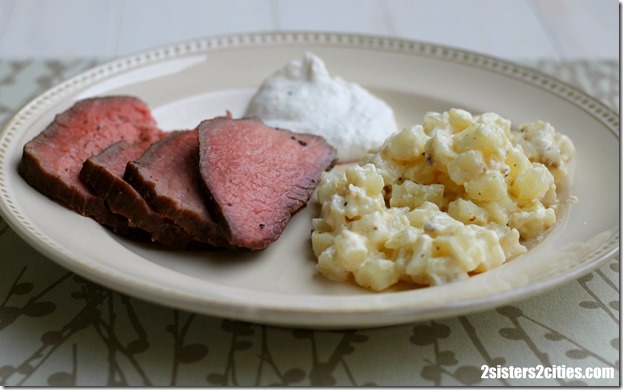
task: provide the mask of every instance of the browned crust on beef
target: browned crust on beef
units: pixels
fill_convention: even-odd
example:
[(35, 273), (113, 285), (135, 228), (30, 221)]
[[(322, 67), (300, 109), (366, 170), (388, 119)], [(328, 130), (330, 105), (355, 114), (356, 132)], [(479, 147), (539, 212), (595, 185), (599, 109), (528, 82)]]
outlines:
[[(111, 96), (85, 99), (77, 102), (67, 110), (57, 115), (52, 122), (40, 133), (24, 145), (22, 158), (18, 166), (18, 172), (27, 183), (43, 194), (61, 204), (108, 227), (116, 233), (133, 236), (140, 233), (128, 226), (126, 219), (111, 212), (107, 207), (103, 199), (96, 196), (78, 177), (83, 161), (104, 148), (119, 138), (136, 139), (144, 136), (142, 125), (137, 127), (129, 126), (129, 123), (141, 123), (147, 127), (154, 126), (155, 122), (147, 106), (137, 98), (126, 96)], [(124, 129), (133, 127), (136, 131), (126, 135), (123, 131), (107, 135), (100, 132), (100, 127), (105, 124)]]
[(81, 179), (91, 187), (97, 195), (104, 199), (107, 205), (112, 212), (127, 218), (129, 225), (143, 230), (150, 234), (150, 240), (173, 248), (184, 249), (198, 249), (206, 246), (191, 237), (172, 221), (164, 217), (151, 208), (138, 192), (127, 182), (123, 178), (125, 167), (130, 160), (139, 158), (151, 143), (147, 142), (130, 144), (124, 141), (120, 141), (107, 148), (101, 153), (86, 160), (80, 173)]
[(198, 128), (200, 151), (199, 169), (207, 202), (214, 218), (223, 224), (224, 235), (232, 246), (253, 250), (262, 250), (278, 239), (294, 213), (307, 204), (322, 172), (334, 165), (336, 151), (323, 138), (315, 135), (294, 133), (287, 130), (270, 128), (257, 119), (242, 119), (217, 118), (201, 122)]
[(106, 226), (116, 233), (123, 235), (131, 235), (132, 231), (128, 224), (127, 219), (108, 211), (104, 199), (94, 195), (90, 196), (72, 196), (74, 188), (70, 187), (61, 181), (55, 180), (49, 176), (41, 174), (47, 170), (41, 166), (41, 162), (32, 153), (24, 153), (18, 169), (21, 176), (34, 188), (44, 195), (68, 208), (72, 209), (82, 215), (92, 217), (99, 223)]
[(128, 96), (110, 96), (82, 100), (58, 115), (41, 133), (25, 144), (18, 171), (26, 182), (43, 194), (63, 205), (93, 219), (117, 233), (135, 238), (151, 240), (175, 248), (217, 248), (262, 250), (279, 238), (294, 213), (307, 204), (322, 172), (334, 165), (336, 152), (322, 137), (266, 127), (259, 119), (231, 119), (231, 114), (202, 122), (197, 129), (164, 133), (158, 129), (147, 105), (136, 98)]
[(150, 146), (139, 160), (128, 162), (124, 178), (147, 202), (156, 211), (163, 216), (171, 220), (196, 240), (218, 247), (229, 247), (219, 227), (212, 218), (206, 206), (199, 187), (198, 170), (198, 146), (196, 130), (170, 132), (168, 136)]

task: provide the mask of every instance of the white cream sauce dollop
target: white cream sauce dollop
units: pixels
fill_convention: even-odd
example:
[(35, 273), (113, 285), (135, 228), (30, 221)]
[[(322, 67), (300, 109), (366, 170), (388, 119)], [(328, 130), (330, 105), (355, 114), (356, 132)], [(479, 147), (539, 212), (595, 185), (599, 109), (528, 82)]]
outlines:
[(342, 162), (358, 160), (370, 150), (381, 146), (386, 138), (397, 130), (393, 110), (383, 101), (356, 83), (347, 82), (340, 77), (331, 75), (323, 61), (313, 53), (306, 53), (302, 61), (296, 60), (290, 62), (270, 76), (264, 81), (248, 105), (245, 116), (261, 118), (265, 124), (273, 127), (284, 128), (295, 132), (310, 133), (322, 136), (337, 149), (337, 157)]

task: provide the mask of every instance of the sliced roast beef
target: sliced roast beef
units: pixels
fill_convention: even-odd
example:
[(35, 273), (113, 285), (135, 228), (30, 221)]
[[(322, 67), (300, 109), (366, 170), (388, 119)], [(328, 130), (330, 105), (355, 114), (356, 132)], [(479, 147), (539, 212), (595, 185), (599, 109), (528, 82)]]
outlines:
[(124, 177), (158, 213), (174, 222), (195, 239), (219, 247), (228, 246), (226, 241), (223, 237), (219, 227), (210, 216), (199, 187), (198, 158), (198, 143), (196, 130), (172, 132), (164, 138), (150, 146), (138, 160), (128, 162)]
[(151, 208), (140, 194), (127, 182), (123, 178), (126, 166), (129, 161), (138, 160), (152, 142), (143, 142), (129, 143), (125, 141), (120, 141), (113, 144), (100, 153), (86, 160), (80, 174), (81, 179), (89, 185), (97, 195), (105, 199), (110, 210), (115, 213), (126, 217), (130, 226), (142, 229), (150, 234), (152, 241), (176, 248), (201, 248), (200, 244), (169, 219), (164, 217)]
[(215, 118), (201, 123), (198, 127), (199, 151), (199, 171), (211, 210), (224, 227), (225, 236), (233, 246), (255, 250), (264, 249), (279, 237), (293, 214), (308, 202), (322, 172), (333, 165), (337, 151), (321, 137), (308, 134), (300, 134), (281, 129), (275, 129), (264, 125), (259, 119), (245, 119)]
[(111, 96), (86, 99), (76, 102), (71, 108), (56, 116), (52, 123), (24, 146), (22, 159), (18, 168), (20, 175), (32, 186), (47, 196), (83, 215), (91, 217), (102, 224), (121, 234), (132, 234), (126, 220), (110, 211), (106, 206), (103, 198), (96, 196), (78, 177), (84, 161), (116, 141), (123, 140), (130, 142), (151, 141), (160, 133), (147, 105), (135, 97), (123, 96)]

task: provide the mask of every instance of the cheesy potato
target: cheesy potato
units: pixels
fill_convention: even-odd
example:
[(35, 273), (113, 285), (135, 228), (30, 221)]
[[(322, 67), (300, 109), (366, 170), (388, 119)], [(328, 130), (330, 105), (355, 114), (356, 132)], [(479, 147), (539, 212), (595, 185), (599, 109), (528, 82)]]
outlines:
[(318, 260), (317, 269), (328, 278), (337, 281), (354, 280), (357, 284), (375, 291), (381, 291), (401, 281), (424, 286), (453, 282), (496, 267), (526, 251), (525, 240), (536, 238), (556, 222), (557, 186), (567, 174), (568, 163), (574, 154), (574, 147), (569, 138), (556, 132), (550, 124), (540, 121), (523, 124), (512, 130), (510, 121), (494, 113), (475, 115), (460, 109), (452, 109), (446, 112), (426, 114), (422, 124), (403, 129), (389, 137), (380, 149), (371, 152), (356, 165), (347, 167), (343, 172), (333, 171), (323, 173), (317, 191), (317, 196), (321, 206), (321, 216), (313, 220), (312, 247)]

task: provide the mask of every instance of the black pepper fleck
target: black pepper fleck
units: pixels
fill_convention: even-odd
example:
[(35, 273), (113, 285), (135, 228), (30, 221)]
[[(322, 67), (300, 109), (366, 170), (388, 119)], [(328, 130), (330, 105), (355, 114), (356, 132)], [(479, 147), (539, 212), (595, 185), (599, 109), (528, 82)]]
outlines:
[(307, 146), (307, 142), (300, 140), (298, 140), (298, 143), (303, 146)]
[(259, 224), (259, 228), (262, 229), (266, 226), (263, 224)]

